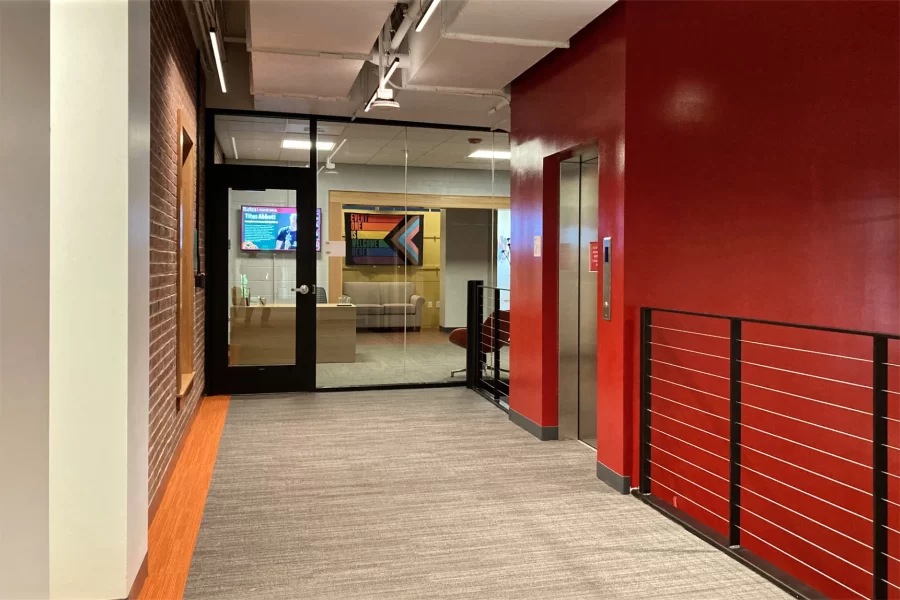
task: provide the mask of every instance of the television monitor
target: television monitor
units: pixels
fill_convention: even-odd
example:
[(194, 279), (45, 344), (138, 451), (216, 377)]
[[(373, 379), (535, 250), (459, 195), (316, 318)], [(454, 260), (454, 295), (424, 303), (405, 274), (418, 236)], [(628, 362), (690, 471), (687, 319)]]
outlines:
[[(241, 206), (241, 250), (250, 252), (261, 251), (296, 251), (298, 239), (297, 232), (297, 207), (259, 206)], [(317, 207), (315, 223), (315, 245), (316, 251), (321, 251), (321, 209)]]

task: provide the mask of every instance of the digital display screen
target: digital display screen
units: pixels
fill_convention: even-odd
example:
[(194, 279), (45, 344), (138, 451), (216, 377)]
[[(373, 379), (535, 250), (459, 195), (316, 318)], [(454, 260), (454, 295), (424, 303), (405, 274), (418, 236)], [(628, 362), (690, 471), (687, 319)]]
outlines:
[[(297, 207), (253, 206), (241, 206), (241, 251), (296, 251), (298, 242)], [(316, 208), (315, 235), (315, 245), (316, 251), (321, 251), (321, 208)]]

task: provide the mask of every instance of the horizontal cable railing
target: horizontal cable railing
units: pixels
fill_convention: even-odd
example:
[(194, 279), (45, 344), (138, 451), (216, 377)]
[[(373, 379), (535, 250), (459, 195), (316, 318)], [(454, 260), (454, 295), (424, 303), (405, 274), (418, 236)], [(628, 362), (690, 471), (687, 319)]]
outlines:
[(509, 307), (510, 297), (508, 289), (484, 285), (482, 281), (469, 281), (468, 296), (467, 335), (467, 385), (503, 409), (508, 410), (510, 364), (509, 360), (510, 344), (510, 314)]
[(899, 335), (812, 326), (642, 307), (640, 359), (641, 404), (640, 437), (640, 496), (779, 584), (804, 597), (900, 598), (900, 428), (888, 424), (900, 422), (900, 339)]

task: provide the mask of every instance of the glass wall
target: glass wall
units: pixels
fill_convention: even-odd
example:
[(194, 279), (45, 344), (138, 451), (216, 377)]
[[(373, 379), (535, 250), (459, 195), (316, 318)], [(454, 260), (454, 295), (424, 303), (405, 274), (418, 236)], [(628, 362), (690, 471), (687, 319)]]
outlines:
[[(317, 170), (317, 203), (320, 232), (316, 262), (317, 388), (465, 382), (467, 282), (472, 279), (509, 289), (509, 143), (507, 133), (422, 127), (318, 121), (314, 148), (307, 120), (218, 116), (216, 124), (218, 150), (226, 163), (290, 166)], [(293, 256), (273, 249), (245, 248), (241, 230), (245, 207), (297, 207), (297, 201), (289, 192), (274, 190), (234, 190), (230, 198), (230, 331), (233, 335), (254, 305), (290, 305), (296, 300)], [(247, 344), (231, 342), (231, 364), (280, 364), (273, 356), (247, 357)], [(290, 346), (287, 322), (264, 334), (279, 338), (277, 345)], [(509, 293), (503, 292), (503, 310), (509, 309)]]
[[(320, 150), (318, 160), (318, 193), (327, 232), (319, 263), (317, 286), (328, 288), (328, 302), (346, 304), (327, 310), (356, 312), (355, 351), (352, 362), (319, 362), (316, 383), (321, 388), (354, 386), (464, 382), (467, 280), (479, 279), (492, 286), (502, 282), (508, 289), (509, 257), (509, 144), (505, 133), (363, 124), (319, 124), (333, 150)], [(334, 326), (319, 328), (319, 346), (323, 336), (347, 335)], [(502, 251), (500, 229), (506, 230)]]

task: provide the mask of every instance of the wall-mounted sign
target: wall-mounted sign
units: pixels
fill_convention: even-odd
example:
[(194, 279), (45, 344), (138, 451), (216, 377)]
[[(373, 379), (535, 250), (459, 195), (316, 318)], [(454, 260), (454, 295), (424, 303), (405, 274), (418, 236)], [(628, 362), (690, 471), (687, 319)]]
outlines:
[(402, 265), (421, 266), (423, 259), (422, 253), (423, 243), (423, 222), (422, 215), (349, 213), (344, 214), (345, 220), (346, 265)]
[(542, 241), (542, 236), (534, 236), (534, 254), (533, 252), (534, 257), (541, 257)]
[(595, 241), (591, 241), (589, 244), (589, 272), (599, 272), (600, 254), (600, 249), (599, 242)]

